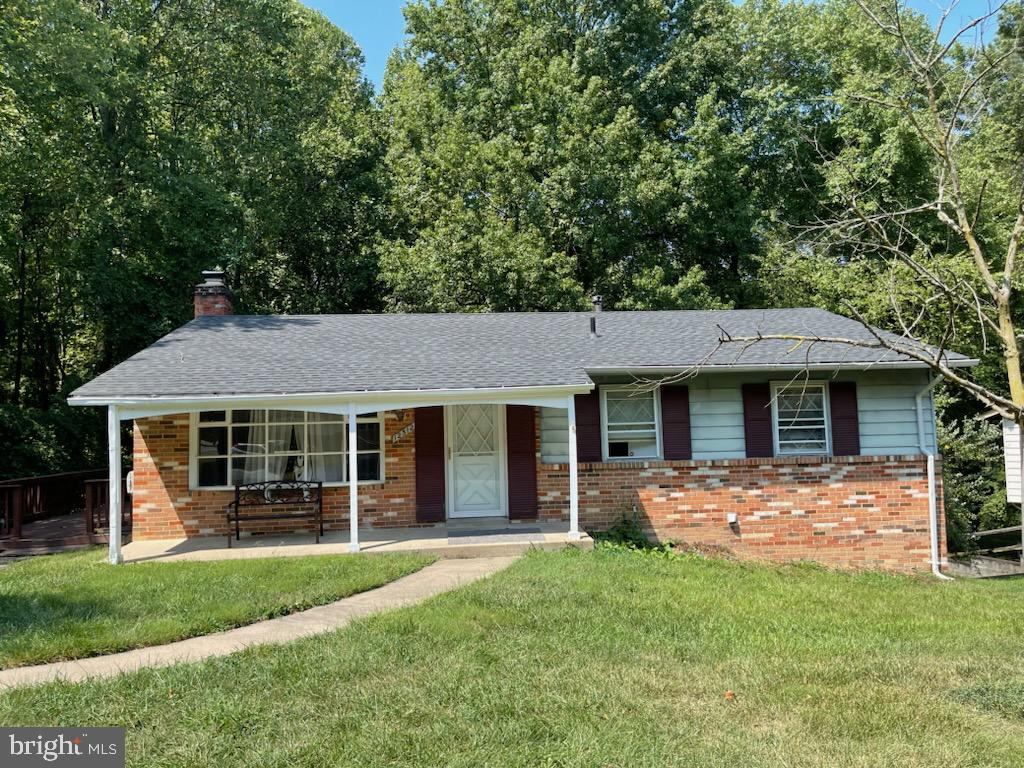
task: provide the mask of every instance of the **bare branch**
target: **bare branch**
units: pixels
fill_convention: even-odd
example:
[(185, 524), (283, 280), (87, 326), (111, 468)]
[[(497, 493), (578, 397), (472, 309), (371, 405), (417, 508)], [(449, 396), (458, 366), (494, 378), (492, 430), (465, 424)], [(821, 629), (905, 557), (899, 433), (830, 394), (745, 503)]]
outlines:
[(776, 340), (815, 344), (843, 345), (858, 348), (893, 351), (924, 364), (929, 368), (958, 386), (970, 392), (987, 405), (1008, 419), (1018, 421), (1024, 417), (1024, 408), (1018, 407), (1009, 399), (991, 392), (984, 387), (960, 374), (951, 366), (947, 353), (942, 350), (931, 350), (910, 340), (906, 343), (895, 342), (881, 335), (869, 325), (865, 325), (873, 336), (873, 340), (806, 334), (767, 334), (759, 332), (752, 336), (730, 336), (728, 341), (722, 338), (720, 344), (744, 344), (744, 349), (761, 342)]

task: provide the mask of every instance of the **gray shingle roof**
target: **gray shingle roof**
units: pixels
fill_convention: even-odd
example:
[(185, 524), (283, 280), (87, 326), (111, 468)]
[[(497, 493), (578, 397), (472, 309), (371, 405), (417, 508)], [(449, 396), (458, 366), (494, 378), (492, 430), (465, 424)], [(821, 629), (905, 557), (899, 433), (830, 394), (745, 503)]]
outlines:
[[(826, 344), (805, 345), (795, 351), (788, 341), (763, 341), (744, 349), (734, 344), (718, 349), (722, 328), (733, 336), (790, 333), (870, 339), (870, 334), (856, 321), (818, 309), (604, 312), (597, 315), (597, 338), (589, 334), (589, 313), (413, 314), (201, 317), (190, 322), (73, 392), (72, 399), (243, 394), (301, 394), (364, 391), (449, 389), (590, 384), (589, 371), (651, 367), (687, 368), (694, 365), (786, 368), (810, 363), (815, 366), (862, 367), (866, 364), (909, 362), (909, 358), (887, 351)], [(965, 364), (966, 357), (949, 355)]]

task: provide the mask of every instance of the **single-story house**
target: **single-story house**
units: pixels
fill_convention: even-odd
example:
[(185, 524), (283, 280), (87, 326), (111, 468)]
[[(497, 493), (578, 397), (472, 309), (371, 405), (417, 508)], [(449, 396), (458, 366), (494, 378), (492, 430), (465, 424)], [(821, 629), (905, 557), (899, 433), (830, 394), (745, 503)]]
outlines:
[[(221, 273), (206, 273), (195, 294), (195, 319), (73, 392), (70, 404), (109, 407), (111, 483), (120, 484), (119, 423), (133, 421), (133, 538), (225, 536), (225, 510), (236, 484), (266, 480), (309, 479), (324, 481), (325, 525), (350, 532), (352, 550), (359, 550), (359, 532), (370, 527), (442, 526), (461, 518), (562, 521), (567, 541), (633, 516), (653, 538), (728, 550), (738, 555), (906, 570), (937, 568), (946, 554), (930, 371), (917, 360), (879, 349), (770, 340), (744, 345), (721, 343), (723, 335), (802, 334), (871, 338), (858, 322), (818, 309), (691, 311), (600, 311), (472, 314), (377, 314), (294, 316), (233, 316), (232, 295)], [(951, 355), (952, 365), (970, 365), (975, 361)]]

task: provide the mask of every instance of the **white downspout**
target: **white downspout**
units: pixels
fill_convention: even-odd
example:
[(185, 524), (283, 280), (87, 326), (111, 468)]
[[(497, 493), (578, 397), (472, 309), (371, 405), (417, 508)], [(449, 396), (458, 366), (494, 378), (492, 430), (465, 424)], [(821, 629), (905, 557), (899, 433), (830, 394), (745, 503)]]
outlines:
[[(930, 542), (931, 558), (931, 571), (938, 578), (944, 580), (953, 580), (948, 576), (942, 573), (940, 569), (939, 535), (938, 524), (936, 471), (935, 470), (935, 451), (932, 446), (927, 444), (923, 411), (923, 398), (932, 391), (939, 381), (938, 377), (932, 377), (927, 385), (918, 392), (915, 396), (918, 426), (919, 449), (927, 456), (927, 468)], [(935, 438), (937, 442), (937, 432)]]

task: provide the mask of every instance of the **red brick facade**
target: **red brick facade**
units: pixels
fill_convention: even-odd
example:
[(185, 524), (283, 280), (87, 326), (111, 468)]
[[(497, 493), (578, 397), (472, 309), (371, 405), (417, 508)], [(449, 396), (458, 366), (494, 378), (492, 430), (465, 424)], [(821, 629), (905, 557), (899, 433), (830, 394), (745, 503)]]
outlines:
[[(186, 413), (170, 416), (141, 419), (135, 422), (133, 450), (133, 537), (140, 539), (161, 539), (226, 534), (225, 506), (234, 498), (231, 491), (197, 490), (189, 489), (189, 417)], [(360, 520), (365, 526), (400, 527), (415, 525), (414, 436), (408, 431), (393, 443), (394, 436), (413, 420), (413, 410), (385, 413), (384, 461), (385, 483), (359, 485)], [(326, 529), (348, 529), (348, 487), (329, 487), (324, 489), (324, 516)], [(295, 523), (285, 521), (279, 524), (265, 523), (266, 529), (279, 528), (294, 529)]]
[[(634, 517), (652, 538), (729, 551), (737, 556), (787, 561), (808, 560), (847, 567), (923, 570), (930, 567), (927, 470), (925, 457), (856, 456), (852, 457), (664, 461), (584, 464), (579, 466), (581, 524), (588, 529), (604, 530), (624, 516)], [(545, 464), (541, 466), (538, 488), (541, 518), (559, 518), (568, 500), (568, 466)], [(945, 535), (940, 496), (940, 551), (945, 554)], [(736, 513), (737, 523), (729, 525), (727, 514)]]
[[(654, 538), (722, 549), (741, 557), (814, 561), (841, 566), (917, 570), (929, 568), (929, 536), (926, 461), (924, 457), (854, 456), (850, 457), (585, 463), (580, 465), (580, 524), (586, 530), (603, 530), (624, 516), (634, 516)], [(189, 489), (189, 416), (182, 414), (138, 420), (134, 432), (133, 537), (154, 539), (226, 534), (225, 509), (232, 492)], [(365, 527), (415, 526), (415, 457), (413, 433), (408, 430), (414, 411), (385, 413), (385, 483), (360, 486), (360, 522)], [(542, 519), (568, 519), (568, 468), (564, 464), (541, 464), (538, 453), (539, 514)], [(348, 529), (348, 493), (345, 487), (325, 488), (325, 524), (328, 529)], [(944, 523), (940, 515), (941, 551), (945, 553)], [(736, 513), (737, 524), (728, 524), (727, 514)]]

